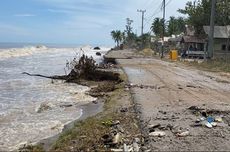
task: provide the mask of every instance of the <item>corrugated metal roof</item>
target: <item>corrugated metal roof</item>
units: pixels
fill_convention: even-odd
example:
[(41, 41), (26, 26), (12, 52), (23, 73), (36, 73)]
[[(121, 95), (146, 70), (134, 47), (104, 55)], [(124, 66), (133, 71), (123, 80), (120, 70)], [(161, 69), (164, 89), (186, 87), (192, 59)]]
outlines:
[[(215, 26), (214, 29), (214, 38), (229, 38), (230, 36), (230, 25), (226, 26)], [(210, 26), (205, 26), (203, 27), (206, 34), (209, 35)]]
[(204, 37), (190, 36), (183, 36), (182, 39), (183, 42), (188, 43), (206, 43), (206, 38)]

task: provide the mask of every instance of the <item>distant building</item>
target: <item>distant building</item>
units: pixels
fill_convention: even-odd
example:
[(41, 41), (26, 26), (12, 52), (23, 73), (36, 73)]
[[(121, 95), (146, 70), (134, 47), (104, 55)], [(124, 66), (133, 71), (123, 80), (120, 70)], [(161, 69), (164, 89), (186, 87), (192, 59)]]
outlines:
[[(230, 37), (230, 25), (226, 26), (215, 26), (214, 29), (214, 56), (216, 57), (221, 56), (230, 55), (230, 40), (228, 43), (228, 41)], [(204, 30), (207, 35), (209, 34), (210, 27), (208, 26), (203, 26)]]
[(180, 37), (182, 38), (178, 38), (176, 39), (177, 41), (180, 40), (180, 52), (183, 57), (201, 58), (203, 58), (204, 57), (207, 46), (207, 36), (205, 35), (199, 35), (195, 34), (195, 30), (193, 26), (186, 26), (186, 30), (183, 36)]

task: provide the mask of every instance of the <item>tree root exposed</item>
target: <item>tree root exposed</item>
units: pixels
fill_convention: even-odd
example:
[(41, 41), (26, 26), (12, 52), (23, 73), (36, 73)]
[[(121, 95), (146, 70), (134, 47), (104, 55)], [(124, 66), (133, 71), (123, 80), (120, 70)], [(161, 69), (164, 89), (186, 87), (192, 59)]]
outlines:
[(121, 80), (118, 73), (116, 73), (109, 71), (99, 70), (97, 66), (95, 64), (96, 62), (92, 59), (94, 58), (90, 58), (84, 55), (79, 59), (79, 61), (78, 62), (74, 61), (74, 63), (73, 67), (74, 67), (68, 75), (64, 75), (60, 76), (56, 75), (52, 76), (47, 76), (39, 74), (31, 74), (27, 72), (23, 72), (22, 74), (25, 74), (30, 76), (34, 76), (46, 78), (51, 79), (65, 80), (67, 82), (73, 83), (77, 83), (81, 80), (98, 81), (110, 81), (121, 82)]

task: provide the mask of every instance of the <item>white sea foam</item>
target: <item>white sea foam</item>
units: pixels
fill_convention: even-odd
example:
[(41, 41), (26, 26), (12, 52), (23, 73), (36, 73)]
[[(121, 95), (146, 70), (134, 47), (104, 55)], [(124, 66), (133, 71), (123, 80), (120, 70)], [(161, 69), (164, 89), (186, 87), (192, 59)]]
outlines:
[[(53, 93), (51, 93), (51, 96), (42, 97), (42, 101), (30, 102), (26, 101), (26, 105), (11, 105), (11, 108), (6, 111), (7, 112), (0, 116), (0, 151), (7, 151), (16, 149), (25, 143), (35, 143), (43, 139), (50, 137), (59, 133), (63, 130), (64, 125), (69, 123), (80, 118), (82, 114), (82, 110), (77, 106), (84, 104), (86, 104), (96, 99), (85, 94), (85, 90), (86, 91), (90, 89), (87, 87), (81, 86), (74, 84), (59, 83), (57, 84), (48, 84), (45, 88), (44, 86), (44, 91), (52, 89)], [(50, 108), (39, 111), (38, 109), (42, 106), (40, 105), (46, 105)], [(64, 106), (62, 105), (72, 105), (70, 106)]]
[[(109, 48), (101, 48), (101, 50), (94, 50), (89, 45), (81, 48), (59, 48), (31, 47), (16, 49), (4, 50), (0, 51), (0, 96), (0, 151), (7, 151), (16, 149), (25, 143), (35, 143), (41, 140), (57, 134), (61, 132), (64, 125), (77, 119), (82, 115), (82, 111), (79, 107), (79, 105), (86, 104), (96, 99), (84, 93), (90, 89), (87, 87), (81, 86), (74, 84), (68, 84), (61, 81), (54, 81), (54, 83), (47, 79), (43, 79), (36, 77), (31, 77), (20, 74), (25, 71), (31, 73), (41, 73), (46, 75), (50, 75), (62, 73), (65, 66), (65, 61), (74, 58), (74, 55), (84, 53), (89, 56), (93, 56), (98, 61), (102, 60), (100, 56), (95, 56), (96, 52), (101, 52), (102, 56)], [(38, 108), (44, 103), (47, 104), (50, 108), (38, 112)], [(16, 57), (21, 57), (24, 56), (28, 56), (22, 59)]]
[(4, 59), (8, 58), (17, 57), (28, 56), (39, 53), (45, 53), (49, 52), (62, 51), (64, 50), (69, 51), (78, 52), (78, 54), (89, 53), (88, 55), (90, 55), (94, 56), (96, 54), (92, 54), (92, 53), (99, 52), (104, 53), (108, 51), (108, 48), (104, 47), (101, 48), (101, 50), (93, 50), (93, 47), (89, 46), (85, 46), (77, 48), (48, 48), (44, 46), (33, 46), (29, 47), (19, 48), (3, 49), (0, 49), (0, 59)]
[(35, 47), (31, 46), (31, 47), (18, 48), (6, 49), (2, 49), (0, 52), (0, 58), (7, 58), (16, 57), (27, 56), (31, 55), (35, 53), (47, 52), (49, 49), (44, 46), (39, 46)]

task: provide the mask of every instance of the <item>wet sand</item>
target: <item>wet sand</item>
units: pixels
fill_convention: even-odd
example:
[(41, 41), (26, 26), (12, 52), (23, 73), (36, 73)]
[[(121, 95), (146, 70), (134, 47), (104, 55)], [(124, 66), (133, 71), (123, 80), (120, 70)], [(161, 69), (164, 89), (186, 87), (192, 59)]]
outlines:
[(99, 101), (97, 104), (93, 103), (94, 102), (90, 103), (89, 103), (85, 105), (80, 106), (80, 108), (81, 108), (83, 112), (82, 116), (78, 119), (64, 126), (64, 127), (61, 133), (58, 134), (52, 137), (42, 140), (35, 144), (39, 144), (43, 146), (44, 150), (48, 151), (55, 142), (60, 136), (63, 133), (69, 129), (73, 128), (74, 124), (78, 122), (79, 121), (85, 120), (86, 118), (91, 117), (103, 111), (103, 107), (104, 103)]

